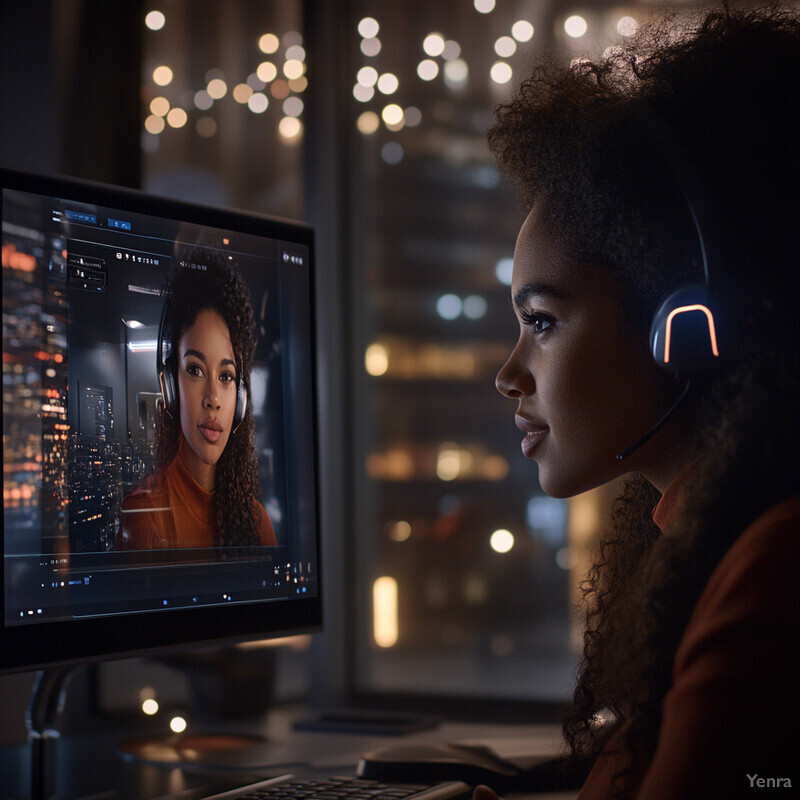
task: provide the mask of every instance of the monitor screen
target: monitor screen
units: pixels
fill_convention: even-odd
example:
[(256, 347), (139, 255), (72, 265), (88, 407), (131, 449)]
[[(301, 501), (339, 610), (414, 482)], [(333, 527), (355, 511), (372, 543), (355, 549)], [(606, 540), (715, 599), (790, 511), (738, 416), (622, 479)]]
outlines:
[(127, 190), (57, 178), (2, 172), (3, 422), (3, 616), (0, 631), (0, 671), (23, 670), (108, 657), (158, 652), (190, 645), (211, 645), (318, 629), (321, 622), (317, 490), (312, 230), (304, 224), (155, 198)]

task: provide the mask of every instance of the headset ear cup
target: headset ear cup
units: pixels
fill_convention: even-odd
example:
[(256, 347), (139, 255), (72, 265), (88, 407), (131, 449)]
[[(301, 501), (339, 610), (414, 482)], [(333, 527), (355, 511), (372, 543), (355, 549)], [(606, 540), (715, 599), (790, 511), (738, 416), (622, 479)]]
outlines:
[(168, 294), (162, 309), (159, 325), (157, 344), (157, 373), (162, 399), (163, 408), (172, 420), (177, 420), (179, 415), (178, 402), (178, 395), (175, 375), (168, 365), (168, 359), (164, 359), (165, 335), (165, 323), (171, 304), (171, 295)]
[(237, 382), (237, 387), (236, 404), (232, 427), (234, 433), (243, 420), (246, 414), (248, 401), (247, 390), (243, 379), (240, 377)]
[(719, 356), (717, 333), (718, 324), (706, 284), (682, 288), (668, 296), (662, 303), (654, 316), (650, 333), (651, 352), (657, 364), (672, 373), (691, 374), (708, 369)]
[(178, 411), (178, 402), (174, 376), (168, 366), (163, 366), (158, 370), (158, 375), (162, 398), (163, 407), (167, 414), (173, 419), (177, 419)]

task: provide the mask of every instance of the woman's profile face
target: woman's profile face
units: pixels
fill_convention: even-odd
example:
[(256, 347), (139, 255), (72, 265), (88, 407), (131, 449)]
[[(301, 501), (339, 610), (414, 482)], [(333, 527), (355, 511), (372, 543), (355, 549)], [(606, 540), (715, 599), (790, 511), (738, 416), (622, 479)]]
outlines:
[(522, 226), (515, 249), (511, 297), (519, 324), (519, 340), (496, 379), (499, 392), (517, 401), (516, 424), (523, 431), (522, 449), (525, 456), (538, 462), (540, 487), (550, 496), (567, 497), (600, 485), (629, 470), (640, 470), (656, 483), (646, 470), (660, 471), (664, 438), (661, 434), (621, 463), (615, 456), (637, 440), (655, 424), (674, 398), (674, 380), (660, 370), (650, 355), (646, 336), (636, 336), (624, 326), (617, 280), (610, 271), (572, 261), (552, 233), (542, 209), (537, 203)]
[(200, 312), (192, 324), (180, 338), (178, 352), (178, 384), (180, 403), (180, 422), (183, 436), (187, 443), (186, 454), (189, 469), (195, 479), (207, 489), (213, 489), (214, 468), (226, 446), (231, 433), (236, 401), (237, 375), (233, 349), (227, 325), (220, 315), (209, 309)]

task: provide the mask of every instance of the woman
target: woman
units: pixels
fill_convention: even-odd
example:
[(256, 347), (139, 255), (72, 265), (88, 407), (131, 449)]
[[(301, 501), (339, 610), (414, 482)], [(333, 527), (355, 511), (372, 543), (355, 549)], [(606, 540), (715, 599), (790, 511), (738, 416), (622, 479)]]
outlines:
[[(523, 454), (537, 462), (541, 487), (552, 496), (570, 496), (629, 473), (584, 589), (587, 610), (583, 658), (566, 736), (572, 752), (596, 757), (579, 798), (729, 798), (782, 795), (800, 786), (797, 727), (798, 562), (800, 554), (799, 440), (800, 248), (797, 223), (800, 24), (792, 13), (733, 13), (725, 9), (684, 30), (671, 23), (653, 27), (599, 62), (537, 68), (508, 105), (501, 107), (488, 139), (503, 169), (521, 189), (529, 210), (514, 255), (512, 299), (520, 327), (519, 341), (496, 379), (499, 391), (516, 402)], [(673, 373), (658, 366), (650, 350), (649, 329), (661, 299), (688, 283), (709, 293), (719, 353)], [(710, 348), (711, 318), (700, 346)], [(479, 787), (476, 797), (492, 797), (490, 790)]]
[(207, 254), (194, 254), (186, 260), (192, 265), (179, 270), (170, 287), (161, 326), (159, 346), (168, 345), (169, 354), (159, 369), (163, 403), (158, 421), (157, 457), (154, 472), (145, 487), (132, 493), (124, 500), (117, 549), (183, 548), (234, 545), (275, 545), (276, 540), (271, 521), (261, 503), (258, 470), (253, 441), (253, 414), (247, 403), (250, 371), (255, 348), (253, 314), (246, 286), (235, 269)]

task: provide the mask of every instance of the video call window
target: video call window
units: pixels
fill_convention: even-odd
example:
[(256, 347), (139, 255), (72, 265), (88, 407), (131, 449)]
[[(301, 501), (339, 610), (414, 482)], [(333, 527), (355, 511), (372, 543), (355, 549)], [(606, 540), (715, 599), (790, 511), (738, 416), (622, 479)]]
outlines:
[[(287, 407), (284, 396), (312, 378), (298, 373), (308, 350), (307, 321), (292, 318), (309, 289), (304, 247), (276, 239), (121, 210), (79, 204), (13, 190), (3, 190), (3, 354), (6, 617), (9, 624), (20, 621), (20, 584), (29, 616), (74, 613), (80, 591), (86, 595), (85, 613), (102, 613), (113, 592), (133, 610), (143, 603), (160, 602), (164, 592), (135, 589), (142, 570), (165, 564), (181, 566), (177, 603), (210, 602), (221, 586), (211, 565), (238, 562), (251, 596), (281, 597), (313, 588), (316, 554), (312, 520), (305, 519), (297, 495), (314, 481), (298, 453), (311, 442), (300, 421), (304, 410)], [(52, 569), (69, 575), (70, 599), (64, 599), (62, 582)], [(173, 393), (165, 410), (164, 382), (168, 379)]]

